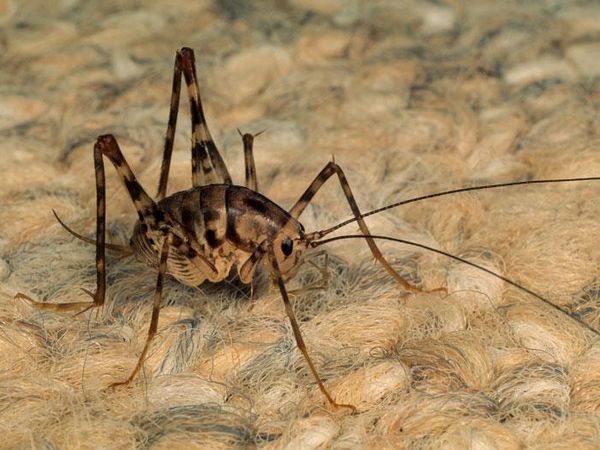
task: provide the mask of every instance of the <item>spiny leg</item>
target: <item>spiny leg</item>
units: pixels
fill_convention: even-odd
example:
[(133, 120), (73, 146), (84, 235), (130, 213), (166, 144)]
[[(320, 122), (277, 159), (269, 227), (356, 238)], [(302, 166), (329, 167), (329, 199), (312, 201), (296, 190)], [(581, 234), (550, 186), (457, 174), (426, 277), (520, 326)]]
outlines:
[[(106, 213), (105, 194), (105, 177), (103, 156), (107, 157), (113, 164), (126, 187), (137, 211), (141, 223), (149, 229), (157, 230), (160, 224), (164, 225), (164, 213), (145, 191), (136, 178), (123, 155), (114, 136), (110, 135), (103, 135), (98, 137), (94, 147), (94, 159), (96, 178), (97, 208), (96, 251), (97, 285), (95, 294), (84, 289), (93, 299), (92, 303), (86, 302), (51, 304), (37, 302), (23, 294), (17, 294), (15, 298), (23, 298), (33, 302), (38, 307), (46, 310), (65, 311), (85, 308), (83, 312), (89, 308), (103, 306), (105, 299), (106, 282), (105, 265), (105, 217)], [(214, 267), (207, 266), (207, 270), (214, 270)]]
[(257, 177), (254, 158), (253, 153), (253, 146), (254, 138), (262, 133), (262, 131), (254, 135), (247, 133), (242, 134), (238, 128), (238, 132), (242, 138), (244, 147), (245, 169), (245, 186), (253, 191), (258, 192), (258, 186)]
[[(328, 179), (336, 173), (346, 198), (373, 255), (385, 269), (405, 290), (413, 292), (427, 292), (411, 284), (398, 274), (391, 266), (384, 257), (373, 239), (369, 236), (370, 232), (362, 216), (343, 171), (335, 162), (329, 162), (321, 171), (289, 212), (291, 216), (297, 219), (317, 192)], [(446, 289), (440, 288), (433, 291), (441, 291)]]
[(192, 181), (194, 187), (210, 184), (233, 184), (225, 164), (210, 134), (203, 111), (197, 79), (194, 53), (192, 49), (184, 47), (177, 54), (186, 83), (189, 97), (192, 126)]
[(130, 383), (138, 373), (142, 366), (148, 351), (150, 344), (158, 329), (158, 322), (162, 300), (163, 283), (164, 275), (166, 274), (169, 249), (172, 242), (172, 235), (167, 235), (169, 236), (164, 238), (160, 249), (158, 273), (155, 293), (153, 299), (152, 315), (146, 341), (137, 363), (134, 369), (128, 378), (124, 381), (112, 383), (110, 386), (111, 388), (122, 385), (126, 385)]
[(297, 346), (303, 355), (315, 380), (316, 380), (320, 390), (327, 399), (330, 404), (335, 407), (341, 407), (351, 409), (354, 414), (357, 410), (353, 405), (345, 404), (341, 404), (334, 401), (321, 380), (319, 375), (309, 355), (290, 301), (274, 252), (270, 244), (268, 244), (266, 250), (272, 271), (281, 294), (284, 304), (286, 313), (290, 321)]
[(100, 137), (94, 145), (94, 158), (96, 185), (96, 271), (97, 278), (96, 292), (92, 293), (86, 289), (82, 289), (93, 298), (93, 302), (57, 303), (42, 303), (34, 300), (22, 293), (18, 293), (14, 298), (22, 298), (27, 300), (34, 304), (39, 309), (55, 311), (66, 311), (79, 310), (82, 312), (94, 307), (99, 307), (103, 305), (105, 300), (106, 283), (105, 262), (105, 230), (106, 208), (105, 181), (104, 163), (102, 157), (103, 152)]

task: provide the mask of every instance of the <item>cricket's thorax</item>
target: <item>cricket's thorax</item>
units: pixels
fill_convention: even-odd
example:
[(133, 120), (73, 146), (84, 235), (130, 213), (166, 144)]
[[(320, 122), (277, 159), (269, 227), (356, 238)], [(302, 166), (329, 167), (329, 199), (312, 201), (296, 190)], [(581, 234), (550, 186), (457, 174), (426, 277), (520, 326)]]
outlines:
[[(174, 246), (170, 247), (167, 272), (183, 283), (192, 286), (197, 286), (206, 280), (213, 281), (221, 281), (227, 276), (234, 265), (239, 269), (265, 239), (273, 241), (281, 231), (289, 230), (291, 235), (297, 235), (302, 226), (284, 210), (260, 194), (244, 187), (224, 184), (213, 184), (178, 192), (160, 201), (158, 205), (165, 216), (179, 224), (200, 246), (202, 255), (184, 254)], [(158, 233), (138, 220), (135, 225), (130, 244), (136, 257), (141, 261), (151, 266), (156, 266), (158, 258)], [(207, 259), (218, 270), (216, 275), (203, 268), (199, 256)]]

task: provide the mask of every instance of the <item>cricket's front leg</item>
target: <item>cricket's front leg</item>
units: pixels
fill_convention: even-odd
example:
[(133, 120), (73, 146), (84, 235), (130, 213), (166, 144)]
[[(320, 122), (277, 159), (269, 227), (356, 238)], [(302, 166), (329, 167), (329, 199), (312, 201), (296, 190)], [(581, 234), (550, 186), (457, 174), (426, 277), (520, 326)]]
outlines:
[(289, 213), (293, 218), (298, 218), (303, 211), (326, 181), (334, 175), (337, 175), (345, 196), (362, 233), (374, 257), (384, 268), (406, 291), (413, 292), (446, 292), (446, 288), (437, 288), (430, 291), (425, 290), (410, 283), (394, 270), (383, 255), (373, 239), (354, 197), (349, 184), (341, 167), (333, 162), (329, 162), (321, 171), (305, 191), (295, 205), (290, 209)]

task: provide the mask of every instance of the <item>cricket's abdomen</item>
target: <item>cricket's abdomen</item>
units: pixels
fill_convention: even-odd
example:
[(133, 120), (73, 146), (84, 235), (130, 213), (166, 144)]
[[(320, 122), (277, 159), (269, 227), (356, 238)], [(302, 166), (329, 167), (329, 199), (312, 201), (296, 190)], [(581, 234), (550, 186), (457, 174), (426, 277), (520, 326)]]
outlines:
[[(213, 281), (221, 281), (227, 276), (234, 265), (241, 266), (265, 239), (271, 238), (289, 222), (290, 216), (280, 207), (260, 194), (241, 186), (214, 184), (178, 192), (160, 201), (157, 206), (165, 213), (166, 220), (173, 220), (183, 227), (197, 242), (202, 252), (201, 257), (206, 258), (217, 270), (217, 274), (207, 272), (189, 255), (182, 254), (174, 247), (170, 248), (166, 271), (186, 285), (197, 286), (206, 280)], [(151, 266), (156, 267), (158, 259), (157, 244), (157, 233), (138, 221), (135, 226), (131, 242), (132, 249), (138, 259)]]

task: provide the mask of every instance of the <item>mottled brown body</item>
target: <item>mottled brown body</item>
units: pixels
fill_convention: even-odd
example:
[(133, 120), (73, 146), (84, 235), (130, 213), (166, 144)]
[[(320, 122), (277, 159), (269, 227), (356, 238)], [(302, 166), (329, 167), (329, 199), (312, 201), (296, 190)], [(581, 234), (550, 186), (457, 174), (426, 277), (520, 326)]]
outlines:
[[(282, 239), (304, 239), (303, 226), (279, 206), (262, 195), (245, 187), (225, 184), (215, 184), (194, 188), (176, 193), (158, 202), (158, 207), (172, 220), (176, 222), (199, 244), (204, 258), (216, 268), (216, 272), (203, 270), (202, 266), (195, 264), (193, 256), (181, 253), (177, 247), (170, 247), (167, 265), (167, 273), (186, 285), (197, 286), (206, 280), (213, 282), (223, 281), (235, 265), (242, 282), (250, 283), (256, 266), (252, 265), (250, 270), (242, 271), (244, 265), (265, 240), (274, 244), (274, 248), (280, 248)], [(135, 225), (130, 244), (135, 255), (139, 260), (153, 267), (157, 266), (159, 251), (157, 231), (145, 225), (141, 219)], [(293, 275), (292, 270), (298, 266), (300, 252), (295, 252), (290, 255), (281, 255), (280, 268), (285, 280)]]

